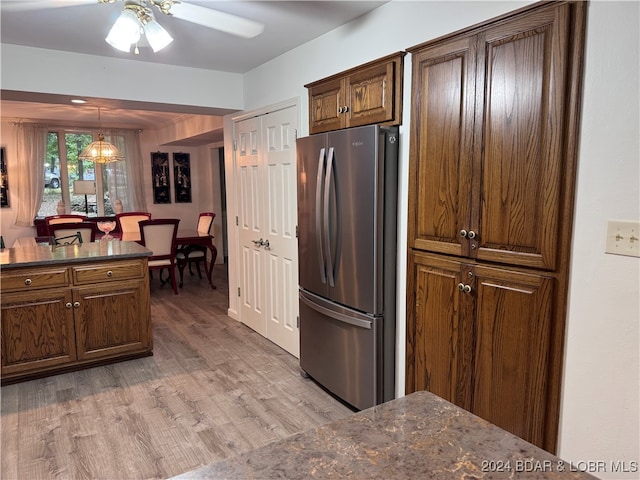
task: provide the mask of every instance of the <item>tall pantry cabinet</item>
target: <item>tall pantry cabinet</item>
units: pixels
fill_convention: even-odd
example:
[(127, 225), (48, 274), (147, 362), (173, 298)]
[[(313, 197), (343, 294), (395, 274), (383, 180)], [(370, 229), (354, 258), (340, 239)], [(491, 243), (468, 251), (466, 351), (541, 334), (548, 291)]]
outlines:
[(475, 27), (412, 48), (412, 94), (408, 238), (407, 358), (406, 393), (426, 389), (551, 452), (556, 450), (565, 322), (566, 296), (573, 207), (586, 3), (555, 2), (536, 4)]

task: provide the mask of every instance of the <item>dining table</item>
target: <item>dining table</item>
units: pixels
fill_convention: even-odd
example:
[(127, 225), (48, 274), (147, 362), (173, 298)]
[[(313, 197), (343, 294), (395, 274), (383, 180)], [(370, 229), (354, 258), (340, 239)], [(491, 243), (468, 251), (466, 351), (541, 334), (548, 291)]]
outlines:
[[(213, 241), (213, 236), (206, 232), (200, 232), (195, 229), (178, 229), (176, 239), (176, 244), (177, 248), (188, 245), (200, 245), (206, 247), (211, 254), (211, 258), (209, 264), (205, 263), (205, 272), (210, 285), (212, 289), (216, 288), (212, 280), (212, 275), (213, 269), (217, 256), (217, 249)], [(113, 237), (125, 241), (132, 241), (141, 242), (140, 232), (128, 232), (130, 233), (112, 234)]]

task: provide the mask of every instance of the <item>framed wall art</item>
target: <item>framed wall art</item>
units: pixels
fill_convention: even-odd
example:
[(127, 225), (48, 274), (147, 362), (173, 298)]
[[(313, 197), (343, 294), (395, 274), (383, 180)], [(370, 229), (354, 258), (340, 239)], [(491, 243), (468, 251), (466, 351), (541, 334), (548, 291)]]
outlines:
[(173, 153), (174, 184), (175, 192), (175, 203), (192, 203), (191, 186), (190, 161), (190, 153), (179, 153)]
[(9, 207), (9, 197), (7, 167), (5, 159), (5, 147), (0, 147), (0, 207)]
[(171, 203), (169, 172), (169, 154), (165, 152), (151, 152), (152, 168), (153, 194), (154, 204), (164, 204)]

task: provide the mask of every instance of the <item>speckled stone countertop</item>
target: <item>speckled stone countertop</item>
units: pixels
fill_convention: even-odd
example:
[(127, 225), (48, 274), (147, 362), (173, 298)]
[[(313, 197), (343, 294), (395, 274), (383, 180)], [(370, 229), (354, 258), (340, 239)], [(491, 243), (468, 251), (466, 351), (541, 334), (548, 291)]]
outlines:
[(510, 478), (525, 479), (556, 478), (571, 479), (596, 478), (574, 468), (553, 455), (489, 423), (428, 392), (417, 392), (412, 394), (357, 413), (343, 420), (339, 420), (232, 458), (174, 477), (181, 480), (216, 479), (358, 479), (445, 479)]
[(98, 242), (85, 243), (78, 245), (60, 246), (38, 245), (0, 249), (0, 269), (5, 270), (16, 268), (85, 262), (89, 260), (106, 260), (116, 258), (132, 258), (150, 256), (153, 252), (135, 242), (119, 241), (102, 241)]

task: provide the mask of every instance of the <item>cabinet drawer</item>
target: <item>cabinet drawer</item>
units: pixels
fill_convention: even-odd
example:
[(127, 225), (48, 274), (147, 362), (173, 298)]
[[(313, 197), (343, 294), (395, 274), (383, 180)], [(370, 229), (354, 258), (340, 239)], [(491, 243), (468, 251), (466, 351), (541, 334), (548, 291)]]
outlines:
[(31, 270), (3, 271), (1, 277), (0, 284), (3, 292), (16, 291), (26, 291), (44, 288), (68, 286), (69, 282), (68, 269), (63, 267), (61, 268), (39, 269)]
[(100, 282), (110, 282), (131, 279), (142, 278), (144, 275), (143, 262), (137, 261), (124, 262), (103, 264), (93, 266), (83, 266), (73, 267), (73, 281), (75, 285), (93, 284)]

